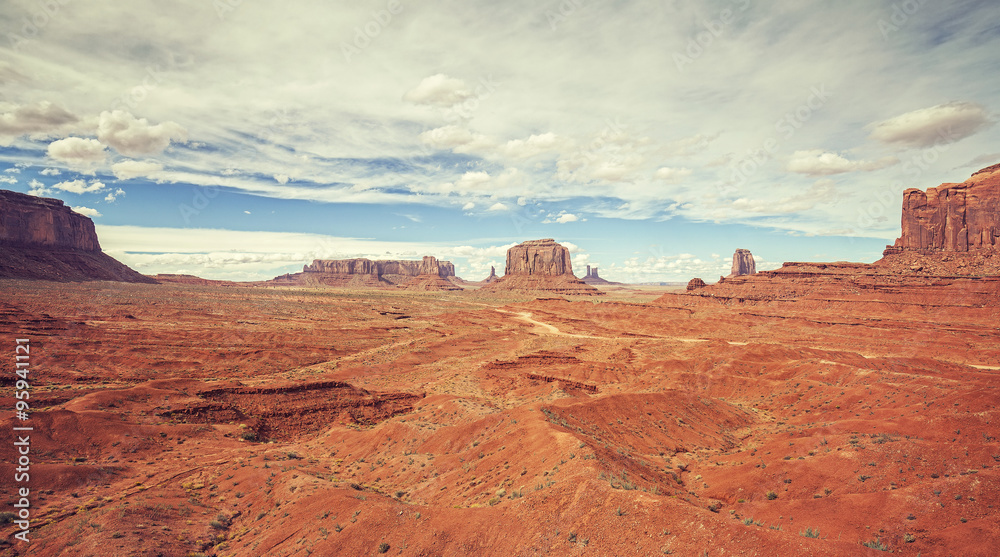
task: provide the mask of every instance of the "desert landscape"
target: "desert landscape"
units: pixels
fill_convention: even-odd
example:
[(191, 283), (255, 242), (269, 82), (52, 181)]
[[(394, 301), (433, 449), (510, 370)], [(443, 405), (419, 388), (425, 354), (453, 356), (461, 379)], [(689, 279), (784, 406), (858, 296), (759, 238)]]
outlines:
[[(904, 193), (901, 237), (876, 263), (787, 263), (778, 270), (756, 272), (748, 250), (735, 251), (732, 274), (715, 283), (693, 278), (687, 289), (609, 283), (588, 269), (585, 282), (575, 277), (566, 248), (550, 239), (526, 241), (508, 250), (505, 274), (477, 282), (457, 278), (450, 263), (429, 255), (420, 261), (317, 261), (270, 281), (239, 283), (173, 275), (143, 276), (104, 255), (89, 220), (54, 201), (3, 194), (2, 331), (11, 355), (5, 359), (3, 407), (15, 408), (14, 338), (30, 340), (30, 420), (6, 416), (2, 442), (11, 456), (22, 426), (30, 421), (30, 545), (17, 542), (18, 516), (6, 513), (2, 555), (58, 556), (325, 555), (994, 555), (1000, 543), (1000, 445), (997, 434), (1000, 364), (1000, 169), (999, 165), (980, 170), (965, 182)], [(0, 462), (2, 493), (16, 510), (16, 457)]]

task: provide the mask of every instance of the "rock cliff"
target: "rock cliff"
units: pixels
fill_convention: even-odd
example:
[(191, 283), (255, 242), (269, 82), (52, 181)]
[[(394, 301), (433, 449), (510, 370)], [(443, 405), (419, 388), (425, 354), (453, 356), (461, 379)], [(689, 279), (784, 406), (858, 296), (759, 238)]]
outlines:
[(507, 253), (505, 275), (540, 275), (549, 276), (572, 275), (572, 268), (568, 249), (551, 239), (544, 239), (524, 242), (509, 249)]
[(455, 268), (451, 262), (438, 260), (432, 256), (425, 256), (420, 260), (373, 260), (362, 258), (335, 260), (314, 260), (312, 264), (305, 265), (301, 273), (283, 275), (269, 281), (271, 284), (360, 288), (399, 287), (416, 290), (462, 290), (461, 286), (455, 283)]
[(424, 256), (422, 260), (382, 260), (374, 261), (364, 258), (337, 260), (316, 260), (311, 264), (303, 267), (303, 273), (357, 274), (372, 275), (380, 277), (384, 275), (400, 275), (407, 276), (434, 275), (444, 278), (455, 276), (454, 264), (447, 261), (438, 261), (434, 256)]
[(11, 278), (35, 280), (74, 281), (107, 280), (112, 281), (153, 283), (157, 281), (133, 270), (102, 252), (92, 219), (73, 211), (60, 200), (38, 197), (0, 189), (0, 278)]
[(738, 249), (734, 252), (730, 277), (749, 275), (756, 273), (755, 261), (750, 251), (746, 249)]
[(482, 290), (486, 291), (494, 290), (539, 291), (567, 295), (603, 295), (602, 291), (577, 279), (573, 273), (568, 249), (551, 239), (543, 239), (524, 242), (510, 248), (507, 253), (505, 275), (497, 281), (485, 285)]
[(937, 252), (994, 252), (1000, 250), (1000, 165), (994, 165), (974, 173), (971, 178), (960, 184), (948, 183), (923, 191), (915, 188), (907, 189), (903, 194), (901, 225), (902, 233), (893, 246), (887, 246), (886, 254), (913, 251), (921, 253)]

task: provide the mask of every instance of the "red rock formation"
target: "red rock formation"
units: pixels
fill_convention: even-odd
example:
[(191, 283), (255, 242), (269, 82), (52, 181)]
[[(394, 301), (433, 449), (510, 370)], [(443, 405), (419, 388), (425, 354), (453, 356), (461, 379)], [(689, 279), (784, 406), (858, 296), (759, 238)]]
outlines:
[(690, 291), (695, 290), (707, 286), (705, 282), (700, 278), (694, 278), (689, 281), (685, 290)]
[(482, 290), (501, 290), (540, 291), (565, 295), (603, 295), (600, 290), (576, 278), (572, 272), (571, 263), (568, 249), (551, 239), (544, 239), (525, 242), (508, 249), (505, 275), (497, 281), (484, 286)]
[(71, 210), (61, 200), (37, 197), (12, 191), (0, 190), (0, 237), (5, 244), (21, 244), (49, 248), (62, 248), (89, 251), (101, 251), (94, 225), (92, 220)]
[(102, 252), (92, 220), (71, 210), (61, 200), (38, 197), (0, 189), (0, 278), (13, 278), (35, 280), (74, 281), (103, 280), (152, 283), (156, 281), (133, 270)]
[(482, 281), (483, 284), (487, 284), (495, 282), (501, 279), (496, 275), (494, 266), (491, 266), (491, 273), (487, 278)]
[(594, 285), (608, 285), (621, 284), (605, 280), (599, 276), (598, 268), (587, 265), (587, 275), (581, 280), (587, 284)]
[(961, 252), (978, 251), (994, 252), (1000, 249), (1000, 165), (994, 165), (974, 173), (970, 179), (960, 184), (948, 183), (923, 191), (911, 188), (903, 193), (902, 217), (901, 222), (902, 234), (893, 246), (887, 247), (886, 254), (904, 251), (928, 252), (933, 251)]
[(755, 261), (750, 251), (746, 249), (737, 249), (734, 254), (730, 277), (756, 274)]
[(385, 275), (402, 275), (406, 276), (435, 275), (444, 278), (455, 275), (454, 265), (447, 261), (438, 261), (434, 256), (424, 256), (421, 261), (394, 260), (382, 260), (374, 261), (364, 258), (337, 260), (316, 260), (310, 265), (303, 266), (303, 273), (355, 274), (374, 275), (378, 277)]
[(551, 239), (544, 239), (524, 242), (509, 249), (507, 253), (505, 275), (544, 275), (549, 276), (572, 275), (572, 268), (568, 249)]

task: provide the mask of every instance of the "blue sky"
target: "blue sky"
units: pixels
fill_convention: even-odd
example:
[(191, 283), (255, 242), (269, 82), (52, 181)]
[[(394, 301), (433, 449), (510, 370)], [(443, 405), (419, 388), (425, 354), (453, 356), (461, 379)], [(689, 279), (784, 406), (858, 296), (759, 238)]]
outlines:
[(699, 2), (408, 2), (404, 0), (347, 2), (132, 2), (127, 12), (105, 3), (12, 1), (0, 10), (0, 188), (59, 198), (95, 220), (104, 250), (143, 273), (182, 272), (210, 278), (256, 280), (299, 269), (314, 258), (415, 258), (426, 254), (453, 261), (464, 279), (483, 279), (493, 264), (502, 272), (506, 247), (524, 240), (552, 237), (570, 247), (578, 276), (587, 264), (598, 265), (604, 278), (628, 282), (675, 281), (726, 274), (735, 248), (749, 248), (763, 270), (796, 260), (874, 261), (898, 233), (902, 190), (965, 180), (973, 171), (1000, 161), (1000, 132), (995, 124), (1000, 86), (1000, 9), (992, 1), (803, 3), (730, 0)]

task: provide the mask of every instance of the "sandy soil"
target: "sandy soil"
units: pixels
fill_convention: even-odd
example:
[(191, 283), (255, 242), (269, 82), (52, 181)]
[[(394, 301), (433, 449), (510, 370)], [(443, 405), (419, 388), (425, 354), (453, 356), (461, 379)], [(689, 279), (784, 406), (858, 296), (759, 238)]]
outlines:
[[(996, 293), (950, 287), (840, 292), (811, 300), (736, 303), (651, 289), (608, 288), (600, 299), (540, 299), (516, 294), (327, 289), (1, 281), (0, 328), (9, 347), (15, 337), (32, 339), (31, 461), (32, 520), (29, 545), (12, 539), (17, 526), (5, 523), (0, 555), (615, 555), (883, 555), (995, 555), (1000, 543), (1000, 449), (997, 438), (1000, 336)], [(13, 417), (1, 428), (0, 491), (14, 503)], [(13, 349), (4, 360), (3, 408), (14, 408)]]

